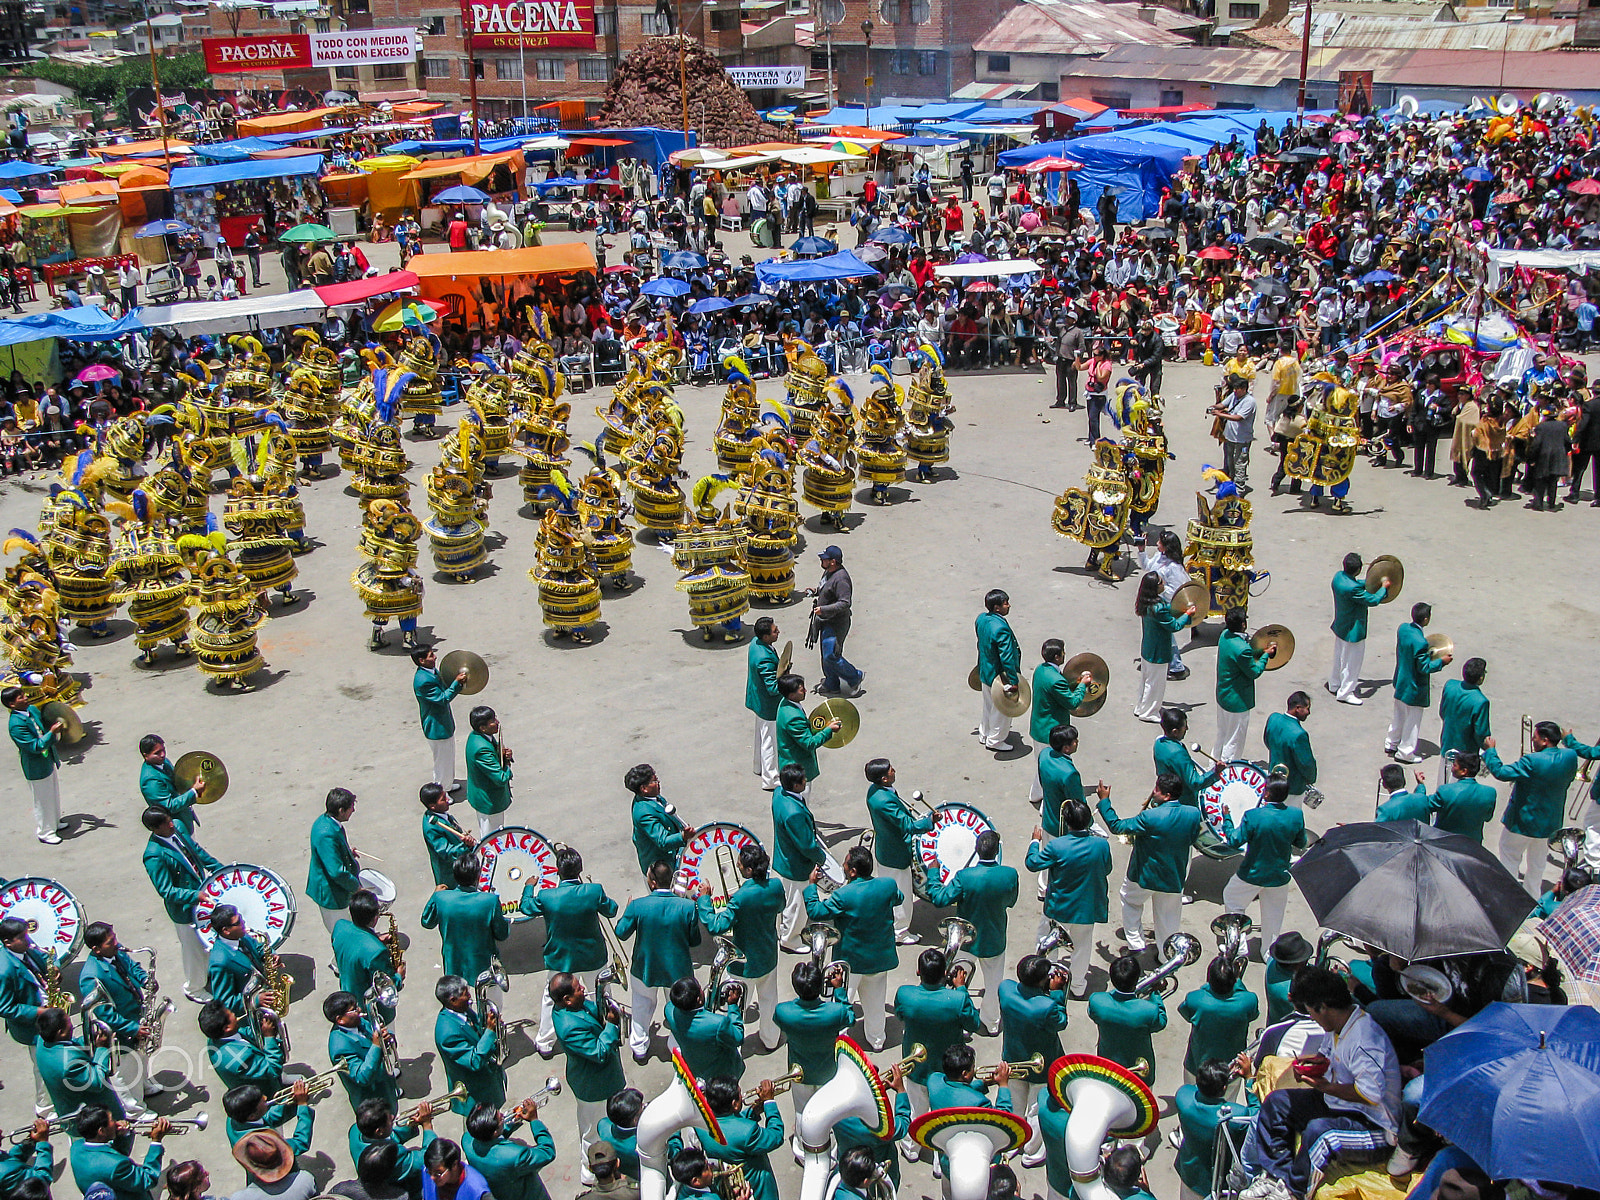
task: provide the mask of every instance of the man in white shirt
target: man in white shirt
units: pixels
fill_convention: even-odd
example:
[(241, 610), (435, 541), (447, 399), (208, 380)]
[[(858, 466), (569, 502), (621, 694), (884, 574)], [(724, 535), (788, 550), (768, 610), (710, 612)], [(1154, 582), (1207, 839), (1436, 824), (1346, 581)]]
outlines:
[(1295, 977), (1291, 990), (1297, 1007), (1318, 1024), (1325, 1034), (1320, 1047), (1309, 1041), (1292, 1067), (1299, 1087), (1279, 1089), (1266, 1096), (1241, 1152), (1244, 1163), (1261, 1173), (1240, 1195), (1240, 1200), (1300, 1200), (1314, 1193), (1326, 1164), (1339, 1154), (1379, 1154), (1394, 1145), (1399, 1125), (1402, 1086), (1398, 1061), (1388, 1036), (1366, 1011), (1354, 1003), (1344, 978), (1325, 968), (1303, 968)]
[(120, 291), (120, 300), (125, 311), (137, 306), (137, 290), (140, 279), (137, 266), (130, 261), (123, 263), (118, 272), (118, 284)]
[(1223, 439), (1224, 461), (1223, 468), (1228, 477), (1237, 487), (1240, 495), (1247, 495), (1251, 489), (1247, 485), (1248, 464), (1257, 406), (1248, 380), (1231, 373), (1224, 381), (1225, 390), (1217, 405), (1210, 410), (1210, 414), (1224, 418)]

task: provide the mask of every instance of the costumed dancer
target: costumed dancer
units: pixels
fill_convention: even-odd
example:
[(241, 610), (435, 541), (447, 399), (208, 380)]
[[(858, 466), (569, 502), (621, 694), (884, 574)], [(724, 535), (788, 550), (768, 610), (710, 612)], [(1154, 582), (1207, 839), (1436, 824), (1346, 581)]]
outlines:
[(281, 411), (290, 424), (293, 451), (299, 461), (301, 478), (310, 483), (321, 478), (323, 458), (332, 448), (330, 424), (339, 411), (338, 402), (341, 389), (341, 371), (338, 358), (330, 348), (322, 344), (320, 336), (310, 328), (298, 328), (290, 335), (290, 343), (294, 353), (294, 368), (288, 373)]
[(748, 611), (750, 578), (741, 561), (745, 543), (745, 528), (725, 509), (719, 520), (714, 504), (717, 494), (736, 485), (730, 476), (713, 474), (702, 477), (693, 488), (694, 515), (679, 530), (674, 543), (673, 566), (685, 574), (675, 587), (689, 594), (691, 621), (702, 630), (703, 639), (709, 642), (720, 625), (726, 643), (740, 640), (742, 629), (741, 615)]
[(619, 591), (630, 591), (633, 585), (629, 577), (634, 540), (633, 531), (624, 518), (626, 507), (622, 493), (624, 479), (615, 469), (607, 466), (598, 448), (583, 444), (579, 449), (592, 454), (596, 465), (578, 482), (577, 511), (582, 523), (583, 538), (590, 548), (596, 570)]
[(1158, 507), (1168, 451), (1161, 420), (1161, 406), (1158, 398), (1151, 398), (1136, 381), (1124, 380), (1116, 387), (1109, 415), (1121, 431), (1124, 471), (1129, 493), (1128, 518), (1129, 531), (1136, 536), (1142, 535), (1148, 521)]
[(535, 541), (536, 566), (528, 572), (537, 585), (544, 624), (552, 629), (555, 638), (569, 637), (579, 645), (591, 643), (587, 628), (599, 619), (601, 595), (597, 571), (585, 541), (571, 486), (561, 471), (553, 471), (549, 487), (552, 503), (543, 516)]
[(478, 566), (485, 562), (484, 521), (487, 516), (487, 501), (477, 494), (482, 471), (484, 435), (476, 420), (464, 419), (442, 443), (441, 461), (428, 476), (426, 486), (427, 500), (433, 516), (425, 525), (435, 566), (440, 573), (463, 583), (471, 580)]
[(94, 455), (100, 461), (97, 475), (108, 497), (126, 501), (134, 489), (142, 485), (146, 472), (144, 461), (150, 444), (144, 416), (140, 414), (121, 417), (113, 421), (102, 431), (93, 431), (87, 424), (79, 423), (76, 432), (82, 437), (94, 432)]
[(275, 401), (272, 394), (273, 367), (259, 340), (248, 336), (236, 336), (228, 341), (244, 354), (224, 375), (222, 387), (215, 390), (208, 401), (202, 393), (194, 399), (196, 406), (204, 416), (207, 445), (212, 458), (211, 466), (222, 466), (232, 480), (241, 472), (233, 461), (231, 447), (234, 439), (266, 434), (265, 413)]
[(1304, 393), (1308, 406), (1305, 431), (1289, 442), (1283, 463), (1283, 471), (1288, 477), (1311, 482), (1308, 499), (1312, 507), (1319, 506), (1324, 486), (1328, 487), (1331, 495), (1331, 511), (1346, 515), (1353, 510), (1347, 499), (1350, 478), (1360, 443), (1358, 424), (1359, 397), (1355, 391), (1339, 385), (1326, 370), (1312, 378)]
[(797, 457), (804, 470), (802, 476), (802, 497), (806, 503), (820, 510), (821, 524), (834, 526), (840, 532), (849, 532), (843, 517), (850, 507), (856, 475), (852, 445), (855, 429), (853, 394), (842, 378), (834, 377), (827, 387), (828, 401), (816, 413), (812, 434), (801, 447)]
[(190, 590), (174, 535), (167, 522), (152, 511), (147, 494), (140, 488), (133, 493), (129, 506), (113, 501), (107, 508), (120, 518), (110, 566), (122, 584), (112, 599), (128, 603), (128, 616), (135, 622), (135, 641), (142, 665), (154, 665), (158, 643), (170, 640), (179, 659), (192, 653), (186, 639), (190, 621), (187, 605)]
[(242, 692), (253, 690), (246, 678), (265, 666), (257, 648), (257, 630), (268, 620), (261, 590), (247, 572), (228, 557), (229, 544), (225, 535), (215, 528), (205, 537), (185, 534), (178, 539), (178, 547), (189, 563), (194, 601), (200, 611), (193, 623), (191, 639), (200, 672), (231, 690)]
[(954, 426), (948, 415), (956, 411), (945, 378), (942, 354), (937, 347), (925, 343), (910, 356), (914, 372), (906, 391), (907, 456), (917, 464), (916, 480), (926, 483), (935, 481), (934, 465), (949, 461), (949, 442)]
[(10, 538), (21, 539), (44, 556), (57, 593), (60, 613), (96, 639), (109, 636), (108, 622), (119, 606), (111, 599), (117, 582), (108, 572), (111, 554), (110, 523), (96, 498), (95, 473), (103, 468), (103, 460), (91, 461), (91, 453), (85, 449), (73, 463), (69, 487), (52, 486), (51, 514), (41, 528), (42, 542), (19, 528), (10, 531)]
[(475, 378), (467, 389), (465, 401), (483, 435), (483, 466), (485, 473), (491, 476), (498, 475), (501, 467), (500, 458), (510, 450), (513, 433), (510, 417), (512, 380), (508, 375), (486, 371)]
[(721, 408), (719, 423), (713, 439), (719, 466), (726, 471), (739, 471), (747, 467), (753, 454), (751, 443), (760, 431), (759, 405), (749, 367), (739, 355), (729, 355), (722, 361), (726, 372), (726, 389)]
[(656, 531), (660, 540), (670, 540), (684, 519), (686, 499), (678, 480), (684, 449), (681, 410), (666, 398), (665, 390), (656, 385), (650, 385), (643, 394), (657, 398), (654, 406), (641, 411), (641, 428), (626, 457), (630, 464), (626, 474), (627, 483), (634, 495), (634, 510), (640, 527)]
[(800, 514), (795, 495), (787, 428), (780, 416), (769, 413), (763, 415), (763, 434), (754, 445), (755, 452), (746, 475), (746, 482), (732, 506), (734, 513), (746, 523), (745, 563), (749, 572), (751, 598), (774, 604), (786, 603), (795, 592), (794, 558)]
[(903, 479), (907, 458), (904, 437), (906, 424), (903, 389), (895, 382), (889, 370), (881, 364), (873, 364), (870, 374), (880, 384), (869, 393), (859, 409), (858, 470), (861, 477), (871, 483), (871, 498), (875, 504), (888, 504), (890, 485)]
[(1114, 579), (1113, 570), (1119, 546), (1128, 527), (1132, 498), (1122, 446), (1103, 438), (1093, 446), (1094, 460), (1086, 470), (1084, 487), (1067, 489), (1055, 499), (1051, 525), (1060, 536), (1079, 541), (1090, 548), (1085, 568), (1099, 571), (1106, 579)]
[(809, 343), (797, 338), (784, 337), (785, 353), (790, 365), (784, 379), (787, 394), (784, 402), (792, 436), (801, 446), (813, 436), (817, 415), (826, 404), (830, 372), (825, 362)]
[[(524, 500), (534, 515), (541, 514), (548, 505), (548, 489), (553, 471), (565, 471), (570, 464), (566, 454), (571, 445), (569, 433), (570, 404), (557, 398), (561, 393), (527, 389), (524, 382), (519, 381), (513, 394), (518, 400), (518, 435), (522, 444), (521, 453), (525, 460), (519, 474)], [(564, 385), (564, 377), (553, 371), (556, 389)]]
[(404, 392), (414, 377), (408, 372), (379, 367), (371, 377), (373, 405), (373, 417), (363, 434), (360, 458), (352, 485), (360, 496), (363, 508), (380, 499), (395, 500), (403, 507), (409, 507), (409, 486), (403, 474), (412, 464), (404, 452), (397, 422)]
[(398, 620), (406, 649), (417, 648), (416, 626), (423, 606), (424, 584), (415, 567), (422, 530), (419, 522), (401, 500), (379, 499), (367, 505), (358, 547), (366, 560), (352, 575), (352, 583), (365, 604), (365, 614), (373, 625), (368, 647), (375, 651), (386, 645), (385, 625), (392, 619)]
[(267, 438), (267, 457), (262, 478), (264, 486), (278, 498), (285, 515), (284, 534), (291, 540), (291, 552), (295, 557), (309, 552), (315, 547), (305, 536), (305, 513), (298, 489), (296, 469), (296, 455), (292, 434), (283, 418), (276, 413), (268, 413), (268, 424), (279, 431), (277, 435)]
[(1205, 583), (1211, 595), (1210, 612), (1225, 613), (1231, 608), (1247, 608), (1252, 584), (1268, 574), (1254, 571), (1253, 538), (1250, 532), (1251, 503), (1239, 496), (1237, 488), (1223, 472), (1208, 466), (1203, 469), (1203, 478), (1217, 482), (1215, 499), (1209, 503), (1204, 493), (1196, 493), (1199, 516), (1189, 521), (1187, 530), (1188, 554), (1186, 565), (1192, 577)]
[[(375, 414), (375, 395), (372, 376), (381, 369), (391, 369), (395, 365), (392, 356), (382, 347), (370, 344), (361, 350), (359, 356), (350, 359), (346, 377), (347, 390), (341, 394), (339, 411), (330, 427), (330, 438), (337, 450), (344, 470), (353, 473), (360, 469), (366, 454), (366, 432)], [(357, 377), (352, 381), (349, 377), (352, 373)]]
[[(58, 598), (49, 578), (39, 570), (40, 559), (31, 554), (7, 570), (0, 592), (0, 641), (9, 667), (0, 685), (21, 687), (32, 705), (41, 705), (56, 699), (78, 706), (82, 704), (80, 683), (65, 671), (72, 662), (72, 647), (62, 631)], [(15, 529), (5, 543), (6, 552), (19, 547)]]
[(180, 407), (164, 406), (152, 411), (146, 419), (150, 428), (170, 428), (167, 462), (148, 477), (144, 487), (153, 511), (176, 528), (179, 533), (204, 534), (210, 509), (212, 472), (195, 458), (192, 435), (184, 431), (202, 423), (192, 405), (186, 404)]
[[(237, 471), (223, 506), (223, 525), (233, 539), (229, 548), (238, 555), (237, 570), (247, 578), (260, 596), (260, 610), (267, 611), (270, 590), (277, 589), (285, 607), (297, 601), (291, 585), (298, 572), (292, 553), (296, 541), (286, 533), (295, 513), (278, 486), (277, 479), (269, 476), (272, 437), (233, 439), (229, 450)], [(267, 420), (288, 447), (286, 423), (275, 413), (266, 413)]]
[(399, 404), (402, 415), (410, 415), (413, 419), (412, 431), (415, 435), (433, 437), (438, 435), (436, 421), (443, 408), (442, 396), (437, 381), (439, 365), (434, 340), (431, 335), (412, 337), (399, 356), (399, 368), (408, 374)]

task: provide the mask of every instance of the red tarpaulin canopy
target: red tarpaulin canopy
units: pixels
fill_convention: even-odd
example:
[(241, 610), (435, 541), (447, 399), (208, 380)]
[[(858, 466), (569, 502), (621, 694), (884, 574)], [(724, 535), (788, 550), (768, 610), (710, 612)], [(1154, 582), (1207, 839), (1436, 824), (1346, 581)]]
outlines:
[(625, 139), (619, 139), (600, 137), (582, 137), (569, 140), (569, 146), (597, 147), (617, 147), (626, 146), (633, 143)]
[(416, 289), (419, 284), (419, 278), (413, 271), (399, 270), (345, 283), (320, 286), (313, 289), (325, 304), (332, 306), (355, 303), (384, 293), (407, 289)]

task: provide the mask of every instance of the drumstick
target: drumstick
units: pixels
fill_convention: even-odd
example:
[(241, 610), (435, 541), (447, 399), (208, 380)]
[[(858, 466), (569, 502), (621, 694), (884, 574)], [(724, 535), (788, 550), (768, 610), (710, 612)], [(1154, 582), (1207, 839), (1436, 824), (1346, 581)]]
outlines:
[(359, 858), (366, 858), (376, 862), (382, 862), (386, 860), (377, 856), (368, 854), (352, 847), (352, 854)]

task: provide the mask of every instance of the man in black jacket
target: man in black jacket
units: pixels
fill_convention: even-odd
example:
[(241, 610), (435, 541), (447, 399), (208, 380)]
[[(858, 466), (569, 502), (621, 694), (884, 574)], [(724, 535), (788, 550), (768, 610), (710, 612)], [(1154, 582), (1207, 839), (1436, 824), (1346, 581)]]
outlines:
[(1565, 498), (1568, 503), (1577, 503), (1580, 498), (1582, 476), (1586, 467), (1591, 467), (1594, 496), (1590, 506), (1600, 508), (1600, 398), (1592, 388), (1588, 399), (1582, 406), (1573, 439), (1573, 449), (1569, 490)]
[(819, 555), (823, 576), (818, 586), (807, 593), (814, 598), (812, 617), (812, 635), (806, 644), (819, 641), (823, 679), (815, 692), (837, 694), (847, 698), (862, 695), (864, 673), (843, 657), (842, 649), (851, 627), (853, 594), (852, 579), (842, 564), (842, 549), (831, 544)]

